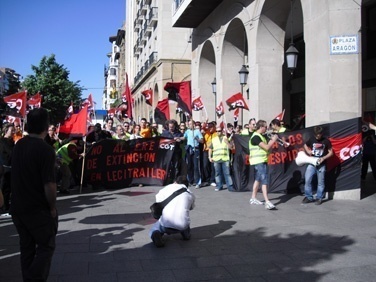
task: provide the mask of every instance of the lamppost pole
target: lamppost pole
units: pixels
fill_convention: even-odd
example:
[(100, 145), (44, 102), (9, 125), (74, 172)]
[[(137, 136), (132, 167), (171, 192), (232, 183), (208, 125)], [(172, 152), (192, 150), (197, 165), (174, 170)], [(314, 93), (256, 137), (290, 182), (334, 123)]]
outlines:
[(212, 89), (212, 93), (214, 94), (215, 98), (214, 113), (215, 117), (215, 121), (217, 121), (216, 108), (217, 104), (217, 100), (216, 91), (217, 93), (216, 86), (216, 78), (215, 76), (212, 82), (211, 81)]
[[(241, 86), (241, 93), (243, 97), (243, 91), (244, 85), (248, 84), (247, 83), (247, 80), (249, 72), (247, 69), (248, 66), (244, 65), (242, 65), (242, 67), (238, 73), (239, 73), (239, 77)], [(243, 111), (244, 109), (242, 108), (241, 120), (242, 126), (244, 125), (243, 122)]]

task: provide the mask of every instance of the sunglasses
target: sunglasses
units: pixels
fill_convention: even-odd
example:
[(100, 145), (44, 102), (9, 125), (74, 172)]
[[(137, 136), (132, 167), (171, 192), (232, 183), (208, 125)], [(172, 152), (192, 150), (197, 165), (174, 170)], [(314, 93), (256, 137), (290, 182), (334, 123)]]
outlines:
[(222, 130), (218, 130), (215, 132), (222, 132)]

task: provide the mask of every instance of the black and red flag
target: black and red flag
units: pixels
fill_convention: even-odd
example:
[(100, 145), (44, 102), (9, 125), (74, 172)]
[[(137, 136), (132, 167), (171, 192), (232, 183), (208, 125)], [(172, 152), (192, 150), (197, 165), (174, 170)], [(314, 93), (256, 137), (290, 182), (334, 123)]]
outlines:
[(177, 102), (178, 109), (179, 108), (181, 108), (184, 113), (190, 116), (192, 115), (191, 96), (191, 81), (185, 81), (176, 83), (170, 82), (166, 83), (165, 87), (163, 88), (169, 93), (168, 96), (168, 100), (172, 100)]
[(195, 111), (199, 111), (203, 109), (204, 107), (204, 105), (202, 101), (200, 96), (198, 97), (194, 99), (193, 98), (192, 105), (192, 109)]
[(154, 114), (154, 120), (155, 120), (157, 124), (161, 124), (164, 125), (166, 121), (170, 119), (169, 101), (167, 97), (166, 99), (159, 101), (155, 109)]
[(5, 97), (3, 98), (6, 104), (7, 104), (5, 112), (5, 115), (8, 115), (16, 117), (21, 117), (21, 118), (25, 117), (26, 113), (27, 95), (26, 91), (16, 93)]
[(227, 98), (226, 103), (229, 107), (229, 109), (230, 111), (235, 109), (238, 108), (242, 108), (248, 110), (249, 110), (248, 106), (245, 101), (242, 94), (240, 92), (233, 95), (228, 99)]
[(150, 105), (151, 107), (153, 104), (153, 90), (151, 89), (147, 89), (149, 90), (145, 90), (140, 93), (143, 95), (144, 95), (146, 104)]

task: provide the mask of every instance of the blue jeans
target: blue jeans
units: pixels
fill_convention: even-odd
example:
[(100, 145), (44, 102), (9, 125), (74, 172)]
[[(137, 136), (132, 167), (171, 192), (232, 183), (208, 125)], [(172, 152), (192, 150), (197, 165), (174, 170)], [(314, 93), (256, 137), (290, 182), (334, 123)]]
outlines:
[(324, 165), (317, 167), (309, 164), (307, 167), (305, 174), (305, 186), (304, 191), (305, 189), (305, 195), (309, 200), (313, 200), (312, 189), (312, 180), (314, 175), (317, 175), (317, 190), (316, 199), (321, 199), (324, 197), (325, 183), (325, 178), (326, 166)]
[(220, 190), (223, 188), (223, 180), (222, 182), (223, 176), (225, 180), (227, 185), (227, 189), (230, 191), (234, 191), (232, 179), (230, 173), (230, 168), (229, 161), (225, 161), (227, 162), (214, 162), (215, 172), (215, 176), (216, 184), (217, 184), (216, 188)]
[(190, 237), (190, 228), (189, 224), (188, 227), (184, 230), (176, 230), (178, 229), (167, 228), (160, 224), (160, 222), (159, 220), (155, 222), (149, 232), (150, 239), (154, 231), (159, 231), (162, 235), (165, 233), (169, 235), (172, 234), (176, 233), (180, 233), (182, 235), (183, 239), (189, 239)]
[(200, 153), (199, 149), (191, 149), (193, 150), (193, 154), (189, 154), (189, 152), (187, 152), (186, 157), (187, 161), (188, 177), (190, 184), (198, 184), (201, 182), (200, 179), (200, 169), (199, 167)]
[(254, 166), (254, 169), (255, 181), (257, 181), (263, 185), (268, 185), (268, 167), (267, 163), (259, 163)]

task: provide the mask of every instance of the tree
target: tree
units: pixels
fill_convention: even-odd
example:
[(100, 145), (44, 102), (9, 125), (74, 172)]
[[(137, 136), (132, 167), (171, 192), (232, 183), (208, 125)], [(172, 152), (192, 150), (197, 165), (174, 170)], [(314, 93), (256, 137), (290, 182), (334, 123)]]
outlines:
[(49, 111), (51, 122), (55, 124), (63, 121), (66, 115), (66, 111), (72, 101), (75, 106), (80, 106), (81, 95), (84, 88), (79, 85), (80, 81), (74, 82), (69, 81), (69, 71), (64, 66), (57, 63), (54, 54), (49, 57), (44, 56), (40, 62), (39, 66), (32, 65), (32, 69), (35, 74), (33, 75), (28, 75), (22, 83), (22, 87), (28, 91), (28, 98), (39, 92), (42, 96), (42, 107), (47, 109)]

